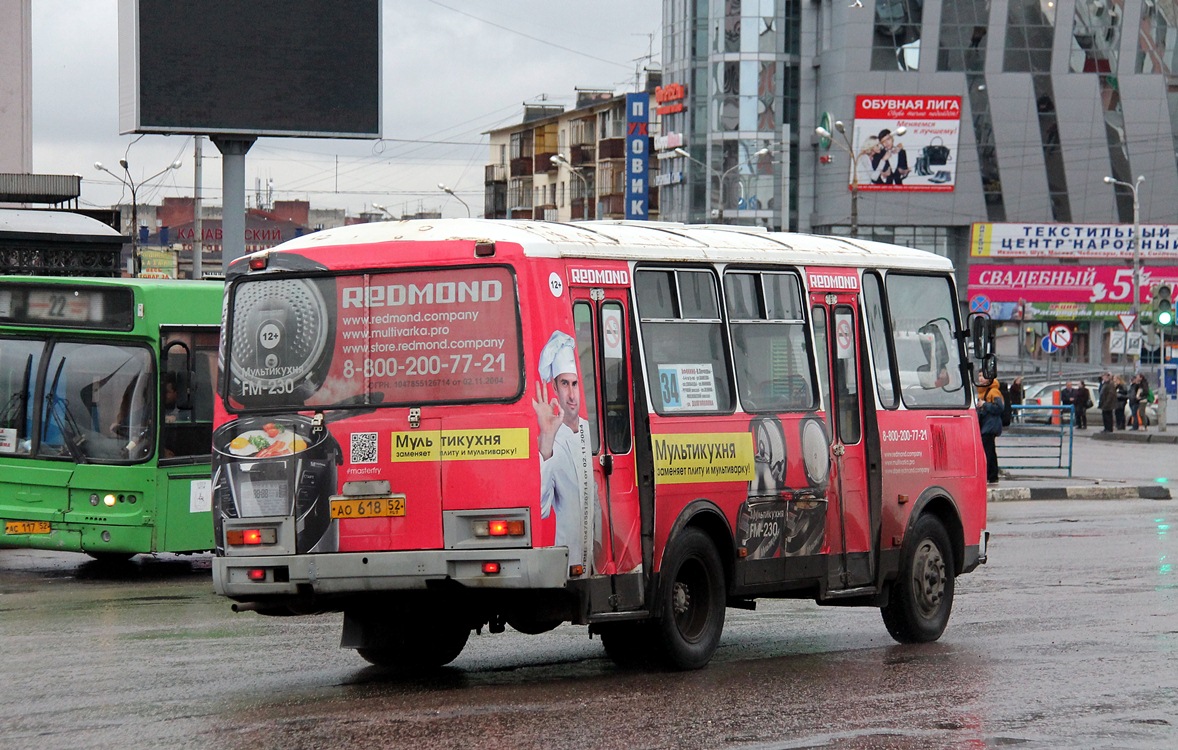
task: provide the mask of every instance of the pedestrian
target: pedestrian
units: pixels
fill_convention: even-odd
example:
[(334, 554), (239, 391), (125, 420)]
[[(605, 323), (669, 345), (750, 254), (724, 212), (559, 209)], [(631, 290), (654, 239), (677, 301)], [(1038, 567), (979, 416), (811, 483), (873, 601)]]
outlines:
[(1103, 426), (1103, 432), (1110, 433), (1114, 431), (1114, 417), (1113, 413), (1116, 407), (1116, 395), (1115, 386), (1110, 373), (1106, 372), (1101, 375), (1101, 383), (1098, 393), (1098, 404), (1101, 411)]
[(1125, 411), (1128, 400), (1128, 389), (1124, 379), (1119, 375), (1115, 375), (1113, 379), (1116, 397), (1116, 402), (1114, 414), (1117, 431), (1126, 429), (1126, 416)]
[(987, 481), (990, 485), (999, 481), (999, 468), (996, 447), (996, 438), (1002, 434), (1002, 415), (1004, 408), (1004, 402), (997, 378), (989, 379), (980, 374), (977, 383), (977, 409), (980, 431), (986, 458)]
[(1129, 421), (1131, 430), (1145, 429), (1148, 421), (1146, 414), (1147, 405), (1153, 402), (1153, 394), (1146, 377), (1143, 373), (1137, 373), (1131, 380), (1129, 390)]
[(1012, 411), (1015, 421), (1021, 421), (1021, 410), (1012, 408), (1021, 406), (1024, 403), (1025, 393), (1022, 376), (1016, 376), (1013, 380), (1008, 389)]
[(1068, 410), (1067, 407), (1072, 405), (1074, 397), (1074, 389), (1072, 381), (1068, 381), (1065, 386), (1060, 392), (1059, 400), (1060, 406), (1064, 407), (1061, 414), (1066, 414)]
[(1087, 410), (1093, 406), (1093, 401), (1090, 392), (1085, 383), (1082, 379), (1073, 394), (1073, 405), (1075, 409), (1075, 427), (1082, 430), (1087, 429)]

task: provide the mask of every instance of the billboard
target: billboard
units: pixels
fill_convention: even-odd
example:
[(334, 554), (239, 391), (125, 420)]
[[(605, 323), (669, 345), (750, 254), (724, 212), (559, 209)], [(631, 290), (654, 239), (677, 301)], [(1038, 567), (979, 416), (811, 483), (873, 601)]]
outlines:
[(961, 105), (961, 96), (887, 95), (858, 95), (856, 99), (856, 115), (852, 137), (852, 146), (855, 156), (849, 177), (850, 182), (858, 181), (858, 190), (952, 192), (955, 184)]
[[(988, 313), (994, 320), (1061, 320), (1112, 319), (1130, 312), (1133, 286), (1132, 269), (1121, 265), (1041, 265), (972, 263), (969, 269), (968, 292), (970, 310)], [(1178, 285), (1178, 267), (1151, 266), (1141, 268), (1138, 291), (1139, 309), (1149, 305), (1151, 284), (1162, 282)]]
[(626, 154), (626, 181), (624, 218), (628, 220), (645, 220), (649, 218), (649, 96), (645, 93), (631, 93), (626, 95), (626, 122), (627, 130), (625, 142)]
[(381, 137), (380, 6), (379, 0), (350, 0), (347, 4), (325, 0), (252, 0), (248, 2), (224, 2), (216, 0), (119, 0), (120, 97), (120, 132), (359, 138)]
[[(977, 257), (1023, 258), (1034, 257), (1058, 259), (1113, 258), (1130, 260), (1133, 254), (1131, 225), (1118, 224), (996, 223), (981, 222), (973, 224), (971, 238), (971, 256)], [(1140, 246), (1138, 254), (1141, 259), (1178, 259), (1178, 225), (1147, 224), (1140, 226)]]

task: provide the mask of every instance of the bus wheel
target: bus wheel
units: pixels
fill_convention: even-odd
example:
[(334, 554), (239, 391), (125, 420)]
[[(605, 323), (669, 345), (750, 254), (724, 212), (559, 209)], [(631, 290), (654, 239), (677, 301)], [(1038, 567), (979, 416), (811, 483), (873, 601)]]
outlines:
[(629, 668), (643, 666), (648, 662), (651, 651), (651, 632), (648, 621), (627, 622), (598, 626), (597, 630), (607, 655), (618, 667)]
[(427, 625), (422, 623), (397, 628), (386, 637), (384, 643), (378, 646), (357, 648), (357, 653), (371, 664), (389, 669), (412, 671), (435, 669), (451, 662), (459, 655), (465, 646), (471, 631), (463, 622), (447, 623), (432, 622)]
[(703, 531), (692, 527), (683, 531), (664, 556), (658, 604), (661, 614), (656, 626), (660, 654), (665, 664), (674, 669), (685, 670), (702, 668), (709, 662), (718, 645), (723, 627), (726, 603), (725, 581), (720, 559), (713, 543)]
[(899, 577), (892, 585), (889, 603), (881, 609), (884, 622), (891, 636), (900, 643), (922, 643), (936, 641), (946, 628), (951, 611), (954, 593), (954, 565), (949, 537), (942, 524), (934, 516), (926, 515), (919, 518), (906, 539)]

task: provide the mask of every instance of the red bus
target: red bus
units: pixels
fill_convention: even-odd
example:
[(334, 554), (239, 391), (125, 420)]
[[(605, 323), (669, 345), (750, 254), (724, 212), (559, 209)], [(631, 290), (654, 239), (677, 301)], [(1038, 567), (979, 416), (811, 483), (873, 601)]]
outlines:
[[(420, 669), (450, 662), (462, 651), (473, 628), (540, 633), (565, 622), (585, 624), (619, 664), (654, 656), (673, 669), (702, 668), (717, 648), (727, 607), (753, 608), (758, 597), (802, 597), (823, 604), (880, 607), (887, 630), (901, 643), (939, 639), (950, 616), (956, 578), (986, 560), (986, 485), (967, 343), (950, 261), (930, 253), (882, 244), (730, 227), (642, 223), (445, 220), (367, 224), (316, 233), (241, 259), (229, 273), (214, 454), (215, 589), (241, 608), (276, 615), (343, 611), (343, 645), (379, 665)], [(972, 350), (992, 366), (988, 337), (978, 325)]]

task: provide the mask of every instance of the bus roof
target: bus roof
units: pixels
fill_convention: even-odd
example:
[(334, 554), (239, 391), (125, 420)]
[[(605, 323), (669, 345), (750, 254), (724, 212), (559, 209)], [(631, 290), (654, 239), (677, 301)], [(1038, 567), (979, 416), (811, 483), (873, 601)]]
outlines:
[(519, 220), (441, 219), (373, 222), (330, 229), (299, 237), (275, 247), (275, 251), (384, 243), (460, 241), (506, 242), (520, 245), (528, 257), (559, 258), (588, 258), (606, 260), (718, 262), (730, 263), (776, 263), (806, 265), (908, 268), (951, 271), (951, 261), (932, 252), (865, 240), (795, 233), (771, 232), (759, 228), (730, 225), (693, 225), (664, 222), (632, 221), (592, 221), (569, 223)]
[[(220, 323), (221, 303), (224, 293), (224, 283), (220, 281), (204, 281), (134, 278), (107, 278), (51, 276), (0, 276), (0, 318), (5, 326), (50, 327), (116, 331), (120, 333), (150, 334), (161, 325), (215, 325)], [(109, 295), (100, 310), (101, 319), (82, 314), (81, 318), (63, 318), (55, 322), (45, 318), (7, 318), (16, 312), (8, 307), (12, 304), (11, 293), (21, 287), (45, 290), (47, 286), (74, 290), (74, 295), (88, 292), (102, 294), (109, 289), (130, 290), (130, 294), (120, 292)], [(120, 313), (118, 306), (124, 303), (133, 305), (135, 309), (121, 308), (131, 322), (127, 328), (114, 328), (106, 325)]]

